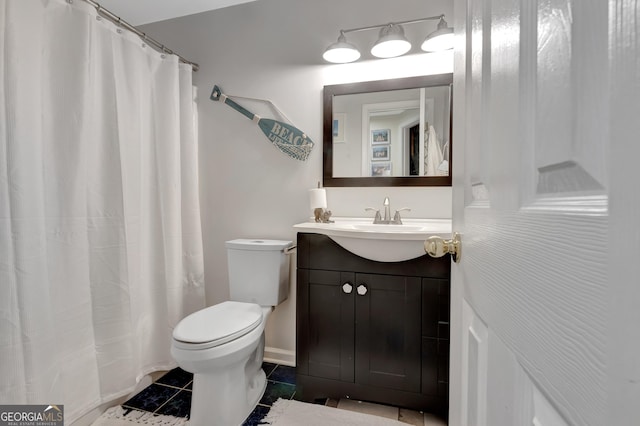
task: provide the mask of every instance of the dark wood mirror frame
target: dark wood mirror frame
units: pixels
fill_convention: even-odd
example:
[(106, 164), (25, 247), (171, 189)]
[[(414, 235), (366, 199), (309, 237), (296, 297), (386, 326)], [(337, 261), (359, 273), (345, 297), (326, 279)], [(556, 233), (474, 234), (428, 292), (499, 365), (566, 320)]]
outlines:
[(448, 176), (438, 176), (422, 177), (418, 176), (394, 177), (333, 177), (333, 97), (339, 95), (355, 94), (437, 86), (452, 86), (453, 80), (453, 73), (373, 81), (346, 84), (330, 85), (324, 86), (323, 97), (323, 186), (328, 187), (375, 187), (398, 186), (452, 186), (452, 160), (451, 156), (452, 126), (453, 119), (452, 110), (452, 93), (450, 97), (450, 118), (449, 123), (450, 145), (449, 172)]

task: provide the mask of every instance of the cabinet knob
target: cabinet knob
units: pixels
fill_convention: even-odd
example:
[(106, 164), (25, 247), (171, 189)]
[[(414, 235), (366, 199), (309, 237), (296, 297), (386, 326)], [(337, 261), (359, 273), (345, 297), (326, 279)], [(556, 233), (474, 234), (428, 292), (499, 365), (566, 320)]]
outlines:
[(368, 290), (366, 285), (364, 284), (362, 284), (357, 287), (357, 293), (362, 296), (364, 296), (367, 292)]
[(347, 282), (343, 284), (342, 288), (344, 293), (349, 294), (352, 292), (353, 286), (348, 282)]

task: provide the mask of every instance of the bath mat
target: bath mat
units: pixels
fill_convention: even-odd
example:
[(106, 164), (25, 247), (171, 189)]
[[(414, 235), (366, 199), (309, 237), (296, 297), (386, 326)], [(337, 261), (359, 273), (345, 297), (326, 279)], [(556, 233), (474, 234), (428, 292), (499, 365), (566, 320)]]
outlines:
[(395, 420), (325, 406), (305, 403), (293, 400), (278, 399), (273, 405), (271, 409), (263, 420), (263, 423), (270, 424), (276, 426), (327, 426), (331, 425), (342, 426), (407, 426), (406, 424)]
[(131, 426), (137, 424), (141, 424), (155, 426), (185, 426), (189, 424), (187, 418), (181, 418), (165, 415), (155, 415), (151, 413), (134, 410), (125, 410), (120, 406), (116, 406), (110, 408), (101, 415), (91, 426)]

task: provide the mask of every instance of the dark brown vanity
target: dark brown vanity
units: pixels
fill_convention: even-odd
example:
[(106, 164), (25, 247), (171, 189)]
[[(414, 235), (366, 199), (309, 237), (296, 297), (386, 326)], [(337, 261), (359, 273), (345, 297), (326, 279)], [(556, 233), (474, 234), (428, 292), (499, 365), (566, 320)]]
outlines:
[(297, 233), (297, 337), (296, 352), (297, 396), (306, 402), (321, 398), (349, 398), (392, 405), (430, 412), (446, 417), (448, 409), (450, 257), (435, 259), (426, 255), (401, 262), (378, 262), (362, 258), (344, 249), (326, 235), (310, 233)]

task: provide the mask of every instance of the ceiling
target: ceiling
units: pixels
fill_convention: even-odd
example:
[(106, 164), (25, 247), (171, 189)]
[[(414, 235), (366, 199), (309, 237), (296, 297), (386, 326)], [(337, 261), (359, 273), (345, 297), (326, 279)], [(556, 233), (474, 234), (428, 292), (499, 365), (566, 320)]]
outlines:
[(202, 12), (226, 7), (238, 4), (255, 1), (257, 0), (98, 0), (97, 2), (103, 7), (132, 25), (136, 26)]

